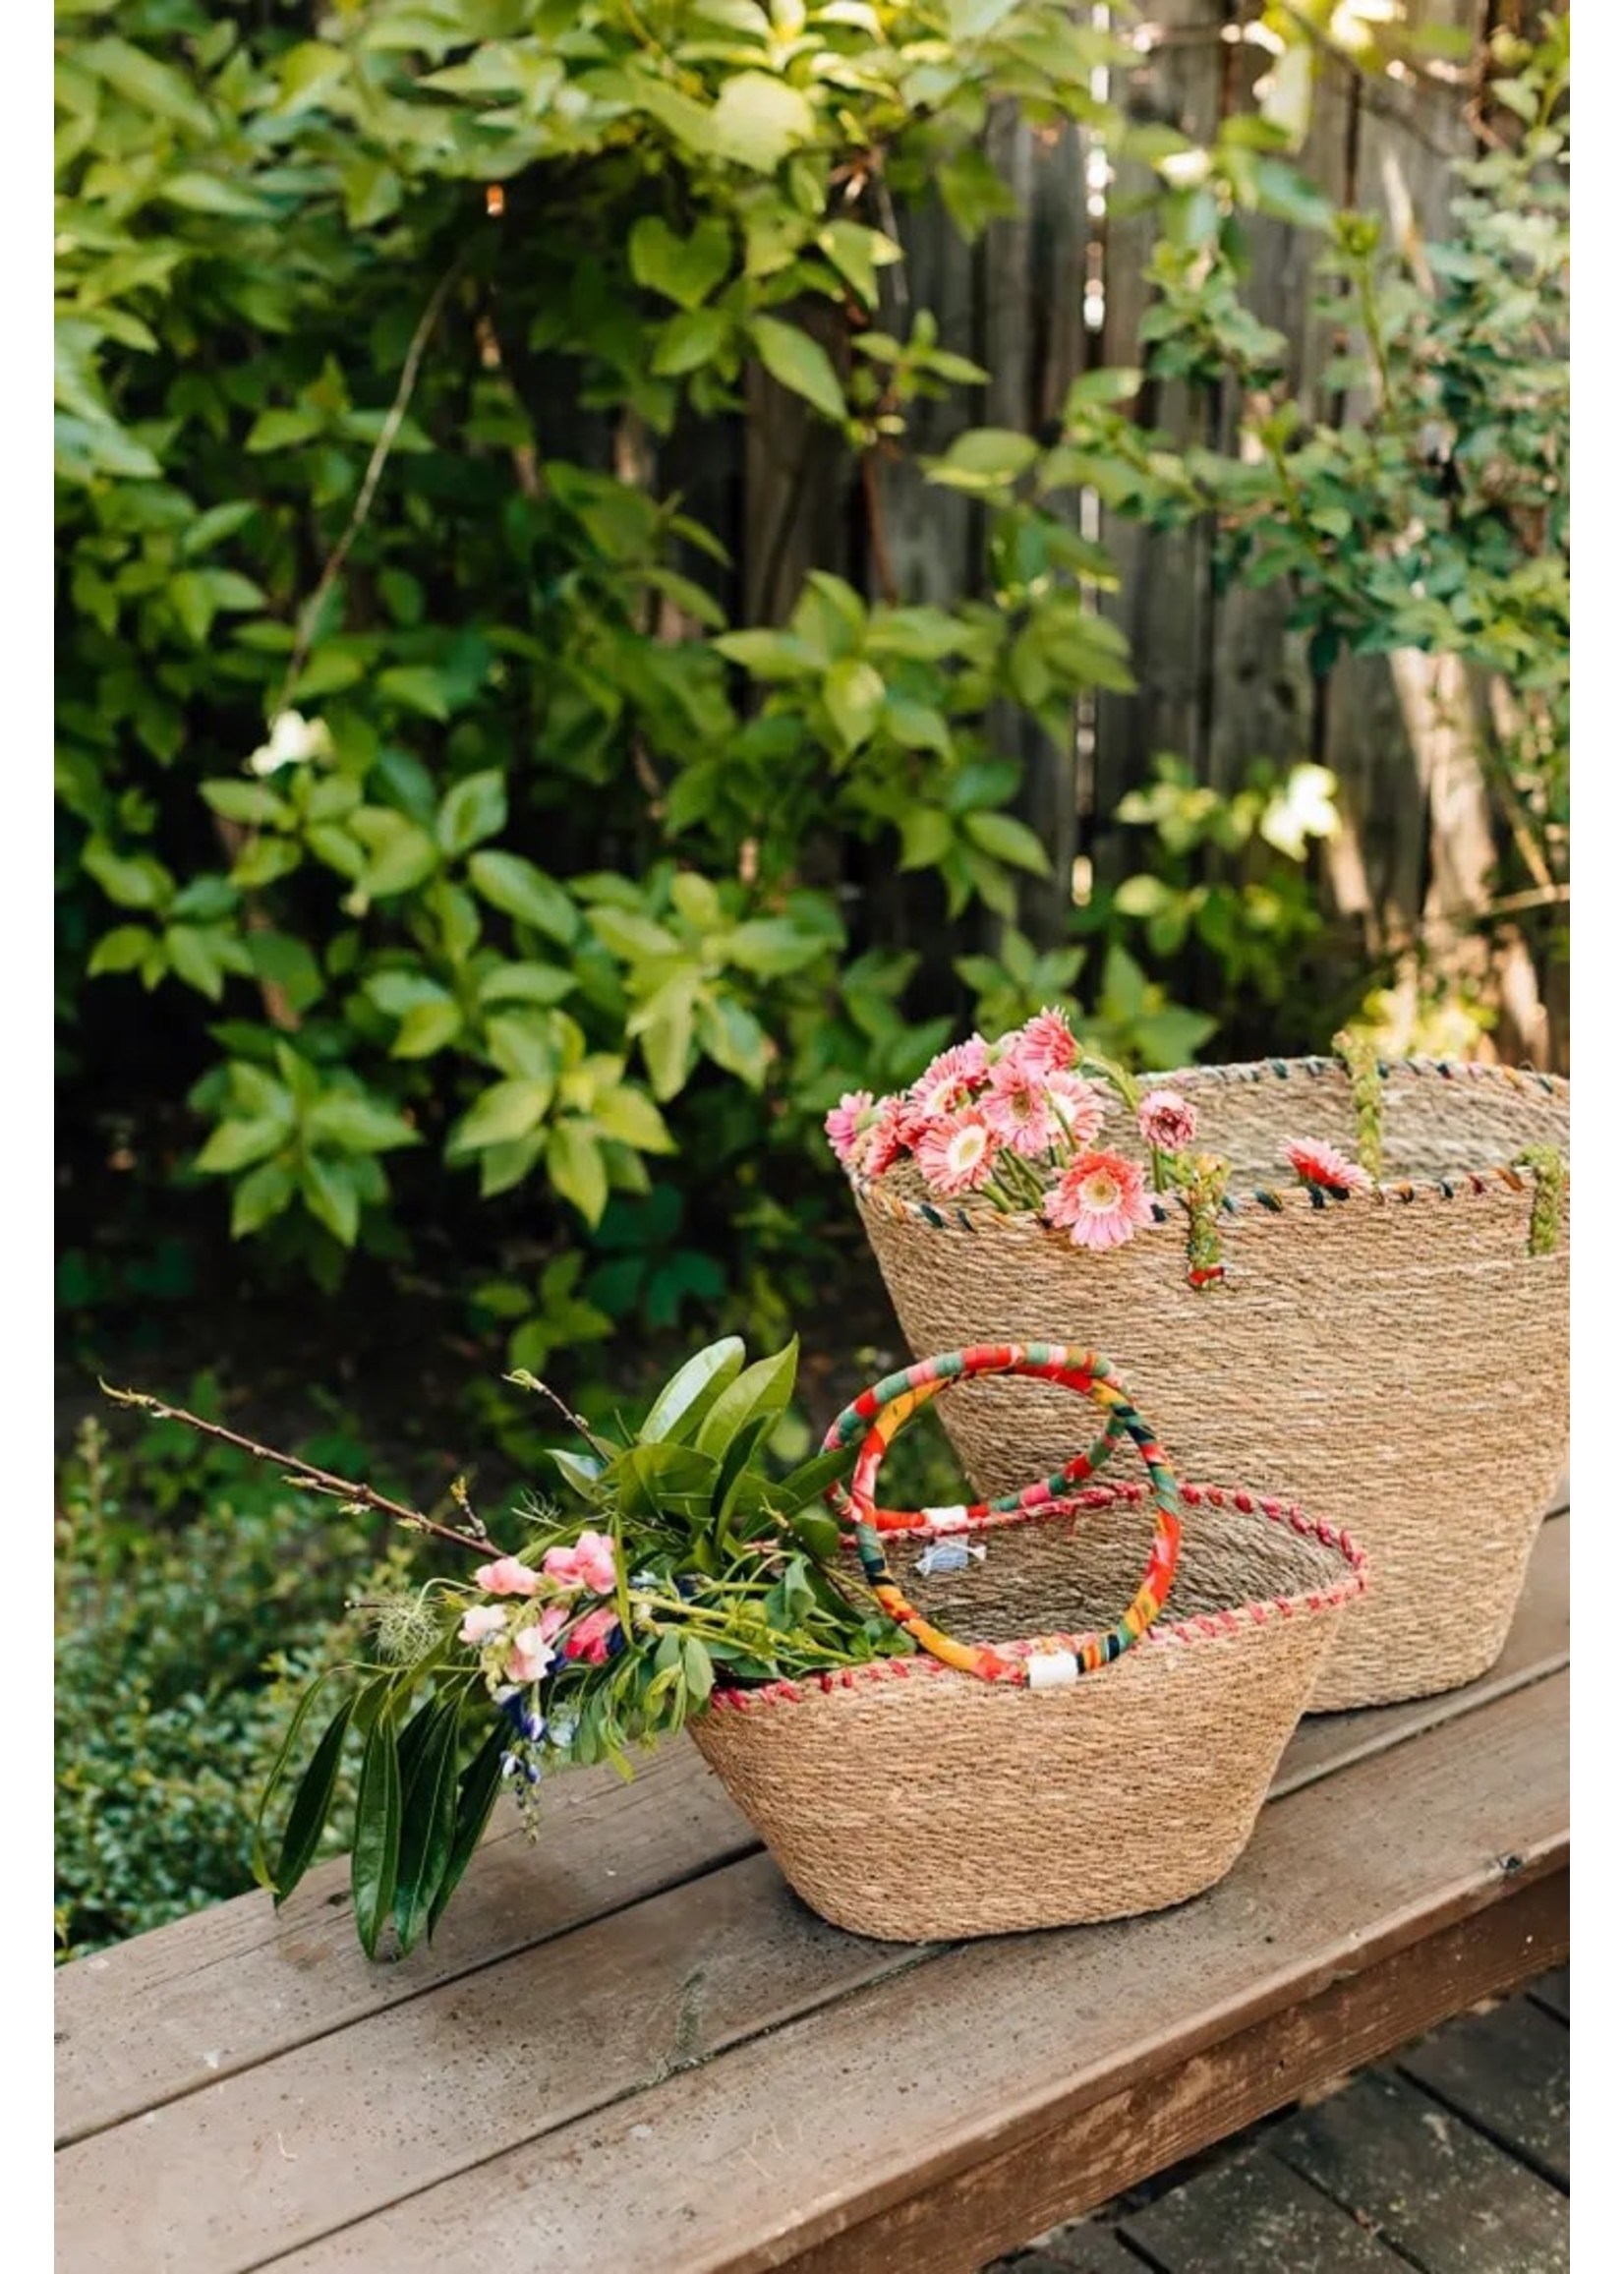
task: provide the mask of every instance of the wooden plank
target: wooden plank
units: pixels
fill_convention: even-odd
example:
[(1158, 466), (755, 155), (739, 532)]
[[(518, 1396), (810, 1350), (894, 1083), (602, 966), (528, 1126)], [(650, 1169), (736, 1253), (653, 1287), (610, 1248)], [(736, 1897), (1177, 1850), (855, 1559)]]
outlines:
[(1252, 2274), (1257, 2267), (1313, 2268), (1313, 2274), (1396, 2274), (1407, 2262), (1366, 2231), (1350, 2215), (1265, 2150), (1257, 2150), (1201, 2174), (1120, 2222), (1124, 2234), (1166, 2274)]
[[(488, 1839), (433, 1945), (396, 1965), (370, 1966), (356, 1948), (348, 1904), (346, 1864), (319, 1867), (279, 1915), (261, 1894), (238, 1898), (61, 1969), (57, 1977), (58, 2126), (67, 2142), (261, 2062), (752, 1851), (759, 1842), (692, 1747), (684, 1741), (650, 1756), (629, 1788), (608, 1770), (572, 1773), (548, 1794), (543, 1842), (535, 1848), (513, 1828)], [(1543, 1527), (1505, 1653), (1480, 1683), (1434, 1699), (1307, 1720), (1295, 1735), (1274, 1781), (1277, 1796), (1463, 1713), (1565, 1663), (1567, 1523), (1559, 1518)]]
[[(1496, 1940), (1495, 1909), (1566, 1863), (1567, 1680), (1559, 1675), (1268, 1806), (1247, 1852), (1218, 1889), (1174, 1912), (1109, 1926), (962, 1945), (752, 2041), (688, 2074), (496, 2157), (288, 2258), (283, 2274), (330, 2274), (386, 2264), (397, 2274), (493, 2255), (521, 2220), (533, 2273), (600, 2264), (754, 2273), (772, 2266), (968, 2268), (1290, 2097), (1345, 2057), (1370, 2057), (1561, 1953), (1566, 1930), (1563, 1887), (1554, 1929), (1524, 1913)], [(1417, 1965), (1417, 1951), (1437, 1938), (1443, 1958)], [(1247, 2038), (1233, 2070), (1217, 2049)], [(1514, 1848), (1523, 1866), (1511, 1875), (1495, 1860)], [(1474, 1934), (1451, 1931), (1486, 1911)]]
[(1493, 2147), (1474, 2129), (1434, 2104), (1396, 2074), (1377, 2072), (1359, 2076), (1347, 2089), (1297, 2115), (1271, 2137), (1272, 2150), (1336, 2200), (1373, 2222), (1374, 2229), (1427, 2274), (1554, 2274), (1568, 2265), (1568, 2204), (1561, 2192)]
[(866, 1942), (830, 1928), (796, 1900), (761, 1853), (231, 2076), (58, 2152), (57, 2237), (63, 2263), (79, 2274), (226, 2274), (371, 2210), (703, 2061), (738, 2038), (810, 2011), (875, 1977), (918, 1967), (918, 1948)]
[(70, 2141), (453, 1979), (751, 1852), (760, 1842), (687, 1741), (651, 1756), (630, 1786), (607, 1768), (571, 1774), (547, 1795), (544, 1839), (533, 1846), (506, 1806), (432, 1944), (394, 1964), (370, 1964), (357, 1949), (344, 1860), (318, 1869), (279, 1913), (261, 1893), (228, 1901), (60, 1969), (56, 1978), (57, 2118), (60, 2140)]
[(1564, 2192), (1570, 2184), (1570, 2044), (1567, 2026), (1527, 1998), (1518, 1998), (1485, 2012), (1462, 2016), (1448, 2030), (1406, 2053), (1395, 2066), (1406, 2075)]

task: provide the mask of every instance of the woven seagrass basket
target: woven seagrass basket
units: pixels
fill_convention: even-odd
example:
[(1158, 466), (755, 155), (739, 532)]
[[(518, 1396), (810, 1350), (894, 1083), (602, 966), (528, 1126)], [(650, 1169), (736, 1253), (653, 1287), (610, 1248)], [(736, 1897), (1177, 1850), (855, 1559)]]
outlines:
[[(1200, 1114), (1199, 1146), (1230, 1163), (1228, 1192), (1217, 1217), (1223, 1280), (1193, 1288), (1187, 1275), (1188, 1214), (1173, 1195), (1156, 1202), (1158, 1221), (1108, 1253), (1083, 1252), (1032, 1214), (1002, 1215), (980, 1200), (932, 1201), (909, 1160), (852, 1190), (910, 1350), (917, 1355), (990, 1339), (1039, 1338), (1105, 1348), (1151, 1403), (1175, 1466), (1186, 1476), (1244, 1476), (1356, 1533), (1370, 1558), (1370, 1590), (1344, 1622), (1309, 1710), (1322, 1711), (1429, 1695), (1479, 1676), (1501, 1653), (1543, 1511), (1566, 1461), (1568, 1378), (1568, 1082), (1556, 1078), (1476, 1065), (1411, 1059), (1368, 1070), (1361, 1086), (1338, 1060), (1314, 1058), (1188, 1070), (1144, 1079), (1182, 1091)], [(1074, 1428), (1062, 1394), (1032, 1380), (998, 1393), (970, 1384), (943, 1415), (976, 1490), (992, 1495), (1057, 1465)], [(1282, 1144), (1305, 1135), (1379, 1162), (1373, 1190), (1338, 1195), (1280, 1185)], [(1126, 1107), (1111, 1105), (1098, 1141), (1132, 1151), (1134, 1134)], [(1403, 1653), (1383, 1649), (1381, 1633), (1407, 1636)]]
[[(850, 1489), (858, 1555), (884, 1608), (916, 1639), (921, 1654), (768, 1687), (717, 1691), (689, 1731), (798, 1894), (835, 1925), (883, 1940), (929, 1941), (1100, 1920), (1166, 1908), (1215, 1884), (1241, 1854), (1343, 1614), (1364, 1584), (1363, 1554), (1352, 1541), (1271, 1497), (1180, 1484), (1104, 1361), (1087, 1352), (1038, 1346), (983, 1349), (927, 1361), (887, 1379), (840, 1417), (831, 1443), (868, 1431)], [(965, 1374), (1018, 1373), (1090, 1396), (1109, 1417), (1101, 1441), (1039, 1485), (973, 1507), (908, 1512), (875, 1510), (872, 1484), (886, 1442), (912, 1410)], [(1135, 1440), (1149, 1473), (1145, 1484), (1086, 1483), (1124, 1432)], [(908, 1600), (889, 1574), (886, 1547), (907, 1554)]]

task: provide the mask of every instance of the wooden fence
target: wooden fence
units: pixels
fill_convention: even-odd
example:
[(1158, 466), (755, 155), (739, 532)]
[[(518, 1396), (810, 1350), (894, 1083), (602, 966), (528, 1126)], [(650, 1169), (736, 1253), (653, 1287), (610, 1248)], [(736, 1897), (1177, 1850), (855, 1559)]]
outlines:
[[(1345, 826), (1324, 860), (1326, 901), (1371, 961), (1420, 941), (1499, 1002), (1501, 1055), (1541, 1065), (1566, 1065), (1565, 972), (1536, 969), (1520, 934), (1473, 935), (1495, 840), (1471, 719), (1475, 696), (1456, 661), (1410, 654), (1343, 661), (1321, 681), (1309, 671), (1304, 639), (1288, 630), (1285, 591), (1219, 590), (1204, 528), (1151, 536), (1106, 518), (1102, 531), (1122, 569), (1122, 589), (1105, 604), (1129, 635), (1137, 692), (1102, 699), (1062, 753), (1019, 718), (994, 726), (1025, 767), (1022, 808), (1055, 857), (1054, 884), (1023, 886), (1022, 921), (1037, 938), (1059, 937), (1079, 850), (1107, 880), (1120, 856), (1110, 818), (1160, 751), (1181, 754), (1206, 783), (1233, 787), (1253, 758), (1317, 761), (1337, 774)], [(906, 263), (884, 274), (889, 288), (937, 316), (943, 342), (991, 374), (981, 401), (921, 406), (914, 440), (927, 453), (971, 420), (1037, 432), (1083, 369), (1143, 363), (1137, 339), (1154, 220), (1131, 167), (1108, 187), (1083, 128), (1036, 131), (1006, 118), (993, 126), (991, 155), (1017, 192), (1019, 210), (967, 249), (942, 211), (900, 217)], [(979, 509), (967, 497), (928, 486), (910, 464), (884, 469), (866, 493), (832, 437), (769, 380), (757, 378), (750, 402), (742, 481), (702, 443), (678, 474), (696, 508), (731, 525), (739, 551), (744, 621), (782, 619), (810, 566), (834, 567), (870, 592), (920, 602), (973, 590), (979, 573)], [(1476, 147), (1466, 88), (1366, 77), (1328, 57), (1316, 79), (1311, 133), (1299, 163), (1334, 203), (1378, 212), (1401, 247), (1448, 236), (1451, 161)], [(1142, 63), (1109, 91), (1134, 115), (1209, 139), (1225, 117), (1249, 106), (1269, 53), (1245, 35), (1256, 9), (1240, 0), (1143, 0)], [(1254, 218), (1248, 305), (1290, 342), (1289, 374), (1306, 414), (1329, 422), (1358, 412), (1323, 384), (1330, 329), (1312, 314), (1314, 238), (1283, 222)], [(1236, 436), (1234, 390), (1146, 383), (1139, 415), (1178, 437), (1223, 449)], [(1517, 0), (1410, 0), (1409, 21), (1466, 29), (1479, 44)]]

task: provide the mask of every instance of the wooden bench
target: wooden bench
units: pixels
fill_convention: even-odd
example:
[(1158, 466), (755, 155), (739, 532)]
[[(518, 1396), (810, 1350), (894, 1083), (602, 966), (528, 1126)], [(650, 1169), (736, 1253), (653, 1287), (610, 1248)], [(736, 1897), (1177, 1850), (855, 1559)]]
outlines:
[(1567, 1516), (1544, 1525), (1508, 1650), (1487, 1679), (1445, 1698), (1305, 1722), (1287, 1752), (1250, 1847), (1222, 1886), (1178, 1911), (1119, 1925), (921, 1949), (865, 1942), (829, 1928), (800, 1905), (687, 1743), (658, 1753), (633, 1784), (583, 1772), (551, 1788), (542, 1846), (497, 1824), (431, 1948), (396, 1965), (369, 1966), (354, 1946), (342, 1864), (315, 1873), (280, 1915), (257, 1894), (63, 1968), (58, 1992), (58, 2265), (68, 2274), (213, 2274), (272, 2266), (281, 2274), (758, 2270), (967, 2270), (1567, 1954)]

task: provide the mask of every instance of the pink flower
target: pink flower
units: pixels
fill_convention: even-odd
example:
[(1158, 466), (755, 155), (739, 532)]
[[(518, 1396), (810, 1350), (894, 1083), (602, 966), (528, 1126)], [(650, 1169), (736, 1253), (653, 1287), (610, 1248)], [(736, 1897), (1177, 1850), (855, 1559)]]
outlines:
[(1182, 1151), (1192, 1143), (1196, 1133), (1197, 1119), (1194, 1108), (1179, 1093), (1166, 1089), (1148, 1091), (1141, 1099), (1137, 1115), (1140, 1134), (1147, 1145), (1164, 1152)]
[(545, 1676), (554, 1662), (557, 1655), (537, 1625), (523, 1628), (515, 1637), (505, 1664), (505, 1672), (509, 1680), (521, 1683), (537, 1681)]
[(543, 1572), (560, 1586), (567, 1589), (583, 1588), (593, 1593), (608, 1594), (613, 1590), (616, 1580), (613, 1545), (608, 1537), (589, 1530), (582, 1534), (572, 1548), (552, 1547), (543, 1557)]
[(474, 1575), (476, 1581), (487, 1593), (501, 1596), (535, 1596), (540, 1590), (543, 1580), (538, 1572), (524, 1565), (515, 1557), (508, 1554), (478, 1568)]
[(1072, 1069), (1077, 1059), (1078, 1045), (1063, 1013), (1051, 1007), (1038, 1013), (1011, 1037), (1007, 1037), (1009, 1055), (1030, 1076), (1040, 1079), (1047, 1075)]
[(539, 1619), (523, 1627), (515, 1636), (505, 1663), (506, 1678), (519, 1683), (540, 1680), (555, 1662), (557, 1653), (551, 1647), (553, 1639), (568, 1620), (569, 1612), (562, 1604), (552, 1603), (544, 1608)]
[(907, 1094), (922, 1117), (933, 1121), (965, 1105), (986, 1080), (989, 1048), (982, 1037), (975, 1035), (940, 1054), (926, 1069)]
[(1370, 1189), (1371, 1179), (1363, 1168), (1348, 1160), (1332, 1146), (1309, 1139), (1298, 1138), (1289, 1141), (1283, 1149), (1283, 1156), (1305, 1186), (1345, 1192)]
[(1068, 1071), (1062, 1070), (1049, 1074), (1045, 1084), (1051, 1110), (1061, 1124), (1073, 1146), (1090, 1144), (1101, 1126), (1104, 1102), (1099, 1086)]
[(992, 1071), (992, 1087), (980, 1107), (992, 1132), (1014, 1151), (1027, 1158), (1047, 1152), (1057, 1133), (1043, 1079), (1033, 1075), (1013, 1055), (999, 1062)]
[(606, 1662), (609, 1655), (609, 1639), (619, 1626), (614, 1610), (607, 1605), (590, 1613), (578, 1622), (564, 1641), (564, 1658), (595, 1664)]
[(1135, 1231), (1155, 1221), (1139, 1168), (1115, 1153), (1098, 1151), (1080, 1155), (1068, 1166), (1055, 1189), (1046, 1195), (1043, 1212), (1051, 1224), (1069, 1228), (1073, 1244), (1101, 1251), (1126, 1243)]
[(494, 1603), (471, 1607), (465, 1614), (459, 1630), (459, 1640), (473, 1647), (482, 1648), (505, 1627), (508, 1613)]
[(906, 1095), (891, 1097), (885, 1100), (873, 1125), (863, 1139), (859, 1166), (863, 1175), (874, 1179), (884, 1173), (912, 1142), (916, 1112)]
[(1000, 1142), (982, 1111), (972, 1107), (933, 1123), (919, 1138), (916, 1149), (920, 1170), (933, 1191), (946, 1196), (979, 1189), (991, 1179)]
[(873, 1094), (865, 1090), (843, 1093), (838, 1106), (830, 1111), (825, 1119), (824, 1128), (837, 1158), (842, 1166), (848, 1166), (859, 1148), (861, 1139), (877, 1119)]

